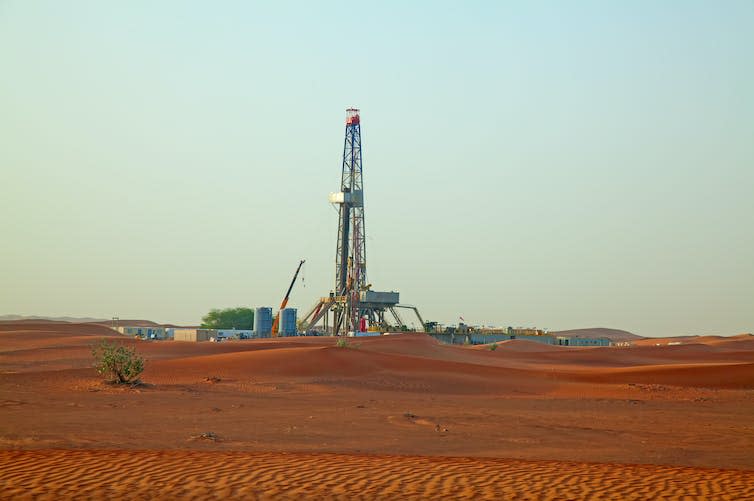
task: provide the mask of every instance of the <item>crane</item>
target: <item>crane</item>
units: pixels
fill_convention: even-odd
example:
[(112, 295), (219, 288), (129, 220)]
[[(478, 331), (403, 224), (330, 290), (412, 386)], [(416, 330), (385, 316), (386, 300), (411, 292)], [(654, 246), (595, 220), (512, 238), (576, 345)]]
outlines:
[[(282, 310), (285, 308), (288, 302), (290, 294), (295, 283), (298, 275), (301, 268), (305, 262), (305, 260), (301, 260), (298, 266), (288, 289), (283, 300), (282, 301), (279, 310)], [(279, 320), (280, 320), (280, 311), (279, 311), (275, 318), (272, 326), (271, 331), (273, 337), (277, 337)]]

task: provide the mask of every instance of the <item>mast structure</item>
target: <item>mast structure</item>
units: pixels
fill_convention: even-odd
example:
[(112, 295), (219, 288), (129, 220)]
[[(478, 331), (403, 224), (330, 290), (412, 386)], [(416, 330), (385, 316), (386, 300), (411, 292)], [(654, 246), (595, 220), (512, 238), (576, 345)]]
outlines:
[[(399, 304), (399, 293), (394, 291), (375, 291), (367, 281), (366, 254), (366, 240), (360, 116), (359, 109), (349, 107), (346, 111), (345, 132), (341, 170), (340, 191), (329, 195), (329, 202), (338, 206), (338, 231), (335, 264), (335, 286), (328, 296), (321, 297), (302, 319), (305, 332), (315, 332), (314, 327), (321, 319), (324, 324), (320, 332), (335, 335), (360, 335), (373, 332), (387, 332), (392, 329), (405, 331), (406, 327), (396, 309), (401, 308), (413, 310), (419, 323), (417, 329), (424, 332), (424, 322), (415, 306)], [(396, 322), (392, 323), (385, 313), (390, 313)], [(328, 320), (332, 312), (332, 325)]]
[(336, 311), (334, 327), (338, 328), (342, 326), (349, 330), (358, 330), (361, 314), (359, 306), (359, 293), (367, 289), (364, 205), (360, 119), (359, 109), (349, 108), (346, 112), (345, 136), (344, 141), (340, 192), (331, 195), (331, 202), (339, 204), (339, 221), (336, 254), (336, 271), (335, 294), (344, 298), (345, 307)]

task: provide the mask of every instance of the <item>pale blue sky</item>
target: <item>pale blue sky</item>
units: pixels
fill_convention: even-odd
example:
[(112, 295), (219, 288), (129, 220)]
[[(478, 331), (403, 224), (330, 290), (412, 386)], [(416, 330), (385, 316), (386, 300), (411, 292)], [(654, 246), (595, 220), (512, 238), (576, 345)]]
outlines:
[(594, 326), (620, 327), (644, 335), (731, 333), (754, 330), (754, 2), (416, 2), (344, 3), (0, 1), (0, 314), (80, 315), (194, 323), (211, 307), (278, 305), (299, 259), (306, 258), (305, 285), (295, 287), (290, 304), (304, 310), (332, 288), (337, 221), (326, 195), (338, 189), (345, 107), (362, 108), (368, 275), (376, 289), (400, 290), (402, 302), (418, 305), (426, 319), (454, 323), (460, 314), (472, 324), (527, 325), (557, 329)]

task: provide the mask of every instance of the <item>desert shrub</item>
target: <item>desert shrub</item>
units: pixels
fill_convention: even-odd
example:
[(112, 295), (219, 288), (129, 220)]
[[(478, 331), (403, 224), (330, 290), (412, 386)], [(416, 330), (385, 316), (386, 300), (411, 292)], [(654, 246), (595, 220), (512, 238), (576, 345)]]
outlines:
[(144, 362), (143, 358), (139, 356), (133, 348), (129, 348), (124, 345), (103, 340), (92, 348), (92, 353), (95, 360), (94, 367), (101, 376), (108, 378), (112, 382), (122, 384), (133, 383), (138, 382), (138, 378), (144, 369)]
[(498, 347), (497, 343), (492, 343), (489, 347), (490, 351), (495, 351)]
[(348, 341), (344, 338), (339, 338), (336, 342), (336, 347), (341, 348), (347, 348), (348, 346)]

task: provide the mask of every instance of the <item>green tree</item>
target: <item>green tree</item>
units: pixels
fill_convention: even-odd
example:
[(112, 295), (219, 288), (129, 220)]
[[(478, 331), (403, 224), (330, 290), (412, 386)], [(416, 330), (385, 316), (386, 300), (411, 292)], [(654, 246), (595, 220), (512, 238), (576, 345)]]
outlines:
[(133, 348), (129, 348), (124, 345), (102, 340), (99, 344), (94, 346), (92, 350), (95, 361), (94, 365), (98, 373), (102, 376), (109, 377), (111, 382), (123, 384), (138, 382), (138, 378), (144, 369), (144, 362), (143, 358), (139, 356)]
[(238, 308), (213, 309), (202, 318), (202, 327), (210, 329), (252, 329), (254, 320), (254, 312), (251, 308), (237, 307)]

